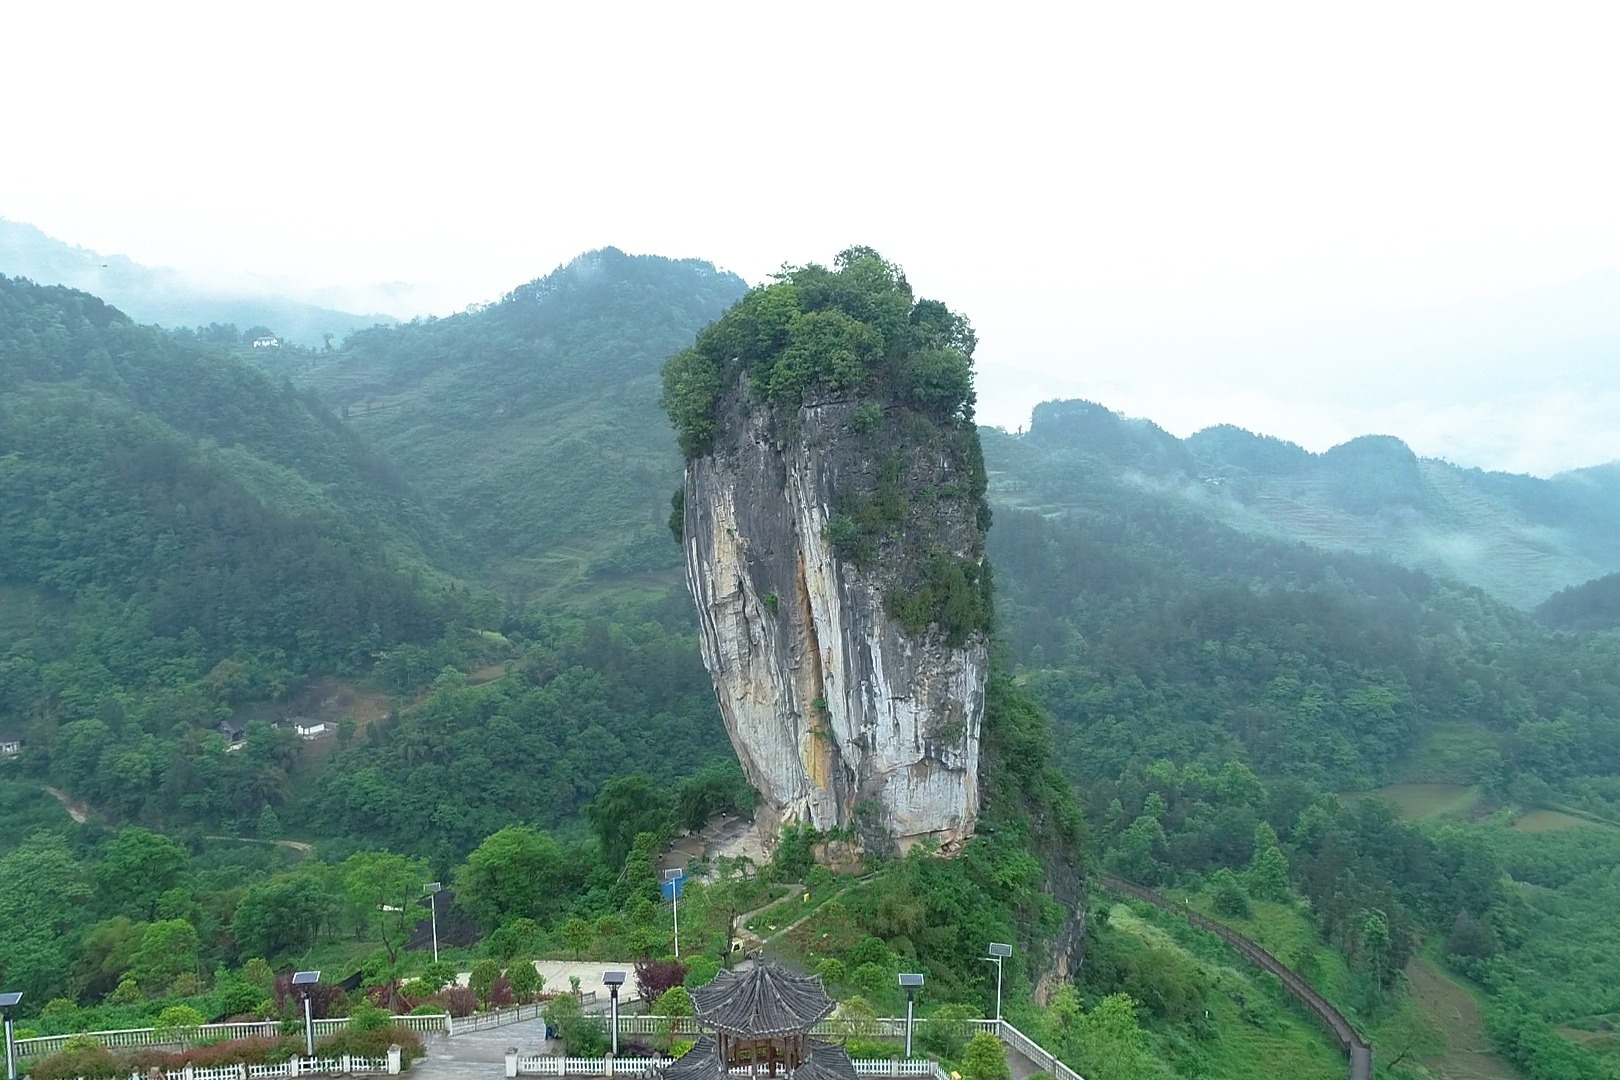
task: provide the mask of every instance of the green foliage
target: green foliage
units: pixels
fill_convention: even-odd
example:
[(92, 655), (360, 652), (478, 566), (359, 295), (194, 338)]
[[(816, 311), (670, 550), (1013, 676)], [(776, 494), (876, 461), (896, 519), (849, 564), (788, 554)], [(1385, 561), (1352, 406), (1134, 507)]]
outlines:
[(603, 1055), (608, 1048), (608, 1038), (602, 1026), (582, 1014), (578, 997), (573, 995), (560, 995), (547, 1004), (543, 1013), (548, 1024), (557, 1031), (569, 1056), (593, 1057)]
[(1011, 1071), (1007, 1061), (1006, 1048), (996, 1036), (988, 1032), (979, 1032), (966, 1042), (962, 1055), (961, 1074), (964, 1080), (1011, 1080)]
[(208, 1019), (199, 1011), (190, 1005), (173, 1005), (164, 1008), (158, 1015), (153, 1026), (164, 1036), (160, 1041), (171, 1041), (192, 1036), (195, 1032)]
[(490, 993), (496, 981), (502, 974), (502, 967), (496, 960), (482, 959), (473, 964), (469, 979), (468, 987), (477, 997), (481, 1005), (487, 1006), (490, 999)]
[(532, 961), (527, 959), (520, 959), (509, 966), (506, 971), (512, 992), (520, 1003), (525, 1003), (533, 999), (544, 987), (544, 979)]
[(1241, 919), (1249, 917), (1251, 913), (1248, 898), (1238, 878), (1230, 870), (1222, 868), (1211, 877), (1210, 882), (1213, 898), (1213, 907), (1217, 914), (1230, 919)]
[(200, 962), (200, 941), (195, 928), (186, 920), (176, 919), (152, 923), (144, 931), (140, 945), (132, 958), (130, 975), (142, 986), (155, 993), (171, 986), (177, 978), (186, 973), (195, 974)]
[(491, 835), (471, 853), (456, 877), (456, 903), (489, 932), (521, 918), (544, 923), (566, 908), (569, 888), (578, 880), (578, 866), (572, 866), (562, 847), (549, 835), (522, 826), (509, 826)]
[(628, 857), (637, 836), (643, 833), (661, 834), (668, 828), (672, 812), (667, 795), (644, 774), (633, 773), (613, 778), (604, 784), (593, 801), (584, 808), (584, 813), (598, 839), (604, 860), (610, 868), (620, 868)]
[[(346, 412), (349, 426), (386, 454), (398, 474), (466, 533), (470, 557), (501, 582), (519, 582), (518, 590), (571, 586), (584, 589), (675, 568), (679, 558), (664, 538), (664, 516), (650, 513), (679, 479), (679, 463), (659, 401), (659, 367), (747, 290), (742, 280), (701, 261), (627, 255), (611, 248), (589, 253), (475, 311), (356, 333), (305, 377), (307, 383)], [(684, 391), (699, 402), (696, 413), (707, 409), (701, 385)]]
[(386, 1010), (362, 1000), (349, 1009), (349, 1030), (360, 1033), (390, 1029), (393, 1023), (391, 1015)]

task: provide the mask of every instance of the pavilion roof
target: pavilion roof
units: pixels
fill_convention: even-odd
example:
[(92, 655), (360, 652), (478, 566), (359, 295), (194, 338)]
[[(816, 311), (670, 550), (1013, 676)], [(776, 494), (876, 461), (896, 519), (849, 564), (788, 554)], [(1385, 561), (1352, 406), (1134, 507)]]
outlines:
[[(705, 1034), (682, 1057), (660, 1070), (654, 1070), (654, 1075), (664, 1080), (724, 1080), (728, 1075), (726, 1065), (720, 1058), (715, 1035)], [(793, 1080), (856, 1080), (854, 1066), (843, 1047), (816, 1039), (810, 1039), (805, 1059), (792, 1073)]]
[(692, 996), (698, 1020), (703, 1025), (728, 1034), (743, 1036), (764, 1036), (804, 1032), (833, 1012), (835, 1007), (817, 976), (794, 976), (778, 966), (761, 961), (745, 972), (724, 970), (710, 983), (693, 991)]

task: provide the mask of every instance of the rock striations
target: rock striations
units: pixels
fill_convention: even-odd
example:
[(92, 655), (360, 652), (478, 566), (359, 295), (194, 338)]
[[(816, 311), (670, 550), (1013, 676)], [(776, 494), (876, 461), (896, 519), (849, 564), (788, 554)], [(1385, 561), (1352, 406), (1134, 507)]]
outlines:
[[(987, 673), (988, 571), (984, 564), (984, 472), (972, 423), (970, 376), (947, 404), (918, 397), (916, 354), (929, 335), (913, 315), (873, 346), (855, 376), (811, 378), (782, 395), (771, 356), (706, 361), (700, 352), (765, 304), (757, 295), (791, 288), (792, 328), (809, 337), (816, 314), (806, 276), (850, 277), (847, 258), (837, 275), (814, 266), (753, 295), (666, 371), (666, 405), (681, 386), (671, 380), (694, 367), (712, 389), (703, 401), (701, 439), (690, 440), (686, 480), (679, 504), (688, 580), (698, 608), (702, 650), (729, 733), (745, 771), (778, 823), (852, 830), (869, 849), (901, 851), (929, 838), (948, 850), (972, 835), (979, 808), (977, 769)], [(953, 316), (956, 362), (965, 373), (972, 339), (964, 321)], [(905, 291), (903, 312), (914, 311), (905, 279), (880, 262)], [(793, 356), (793, 331), (788, 330), (778, 351)], [(871, 307), (844, 298), (844, 307), (863, 312)]]

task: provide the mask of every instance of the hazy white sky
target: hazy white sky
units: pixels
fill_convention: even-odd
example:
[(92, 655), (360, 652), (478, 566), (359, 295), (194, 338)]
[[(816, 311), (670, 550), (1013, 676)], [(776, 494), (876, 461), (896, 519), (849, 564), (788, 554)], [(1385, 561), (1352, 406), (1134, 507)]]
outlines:
[(1620, 154), (1614, 134), (1620, 75), (1612, 50), (1619, 19), (1604, 4), (881, 4), (850, 4), (200, 4), (10, 5), (1, 19), (7, 136), (0, 164), (0, 214), (95, 250), (198, 272), (280, 274), (313, 285), (408, 281), (430, 286), (441, 311), (490, 298), (594, 246), (710, 259), (756, 282), (784, 261), (824, 260), (849, 243), (868, 243), (904, 265), (917, 288), (970, 314), (980, 331), (982, 418), (1016, 428), (1042, 396), (1089, 396), (1181, 432), (1224, 419), (1322, 448), (1335, 439), (1380, 429), (1467, 464), (1545, 471), (1620, 457), (1620, 400), (1609, 385), (1562, 384), (1555, 365), (1533, 393), (1493, 399), (1461, 358), (1443, 373), (1460, 393), (1416, 398), (1392, 380), (1357, 380), (1355, 367), (1381, 358), (1317, 348), (1317, 333), (1369, 312), (1443, 305), (1562, 282), (1620, 264)]

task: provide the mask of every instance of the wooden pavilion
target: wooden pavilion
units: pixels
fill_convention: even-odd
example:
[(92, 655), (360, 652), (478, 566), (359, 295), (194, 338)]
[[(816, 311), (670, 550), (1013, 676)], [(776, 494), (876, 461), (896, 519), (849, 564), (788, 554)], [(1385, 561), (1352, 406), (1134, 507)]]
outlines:
[(753, 1076), (786, 1077), (795, 1080), (855, 1080), (854, 1066), (842, 1046), (811, 1037), (811, 1028), (832, 1013), (835, 1007), (817, 976), (794, 976), (777, 966), (760, 961), (746, 972), (722, 971), (713, 982), (691, 993), (699, 1026), (707, 1030), (685, 1055), (658, 1072), (664, 1080), (715, 1080), (727, 1077), (731, 1069), (747, 1069)]

